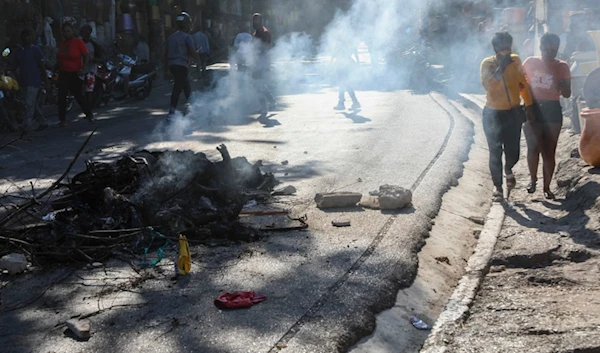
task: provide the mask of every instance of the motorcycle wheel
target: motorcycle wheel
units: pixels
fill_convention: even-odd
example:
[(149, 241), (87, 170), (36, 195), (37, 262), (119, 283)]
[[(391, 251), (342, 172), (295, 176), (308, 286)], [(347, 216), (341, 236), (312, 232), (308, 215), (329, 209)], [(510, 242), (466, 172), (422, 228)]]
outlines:
[(103, 90), (102, 85), (98, 84), (97, 84), (94, 89), (93, 93), (92, 104), (92, 108), (100, 107), (102, 104), (104, 99), (103, 98), (104, 93)]
[(148, 84), (143, 90), (139, 91), (134, 94), (134, 98), (139, 101), (147, 99), (150, 95), (153, 87), (153, 82), (151, 79), (148, 83)]

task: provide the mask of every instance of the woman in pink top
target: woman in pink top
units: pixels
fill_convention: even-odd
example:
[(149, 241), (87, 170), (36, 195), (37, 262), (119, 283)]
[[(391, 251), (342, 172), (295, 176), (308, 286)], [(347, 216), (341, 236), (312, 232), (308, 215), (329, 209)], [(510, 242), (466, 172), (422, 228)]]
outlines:
[(556, 163), (555, 154), (563, 119), (559, 96), (569, 98), (571, 94), (571, 82), (570, 69), (567, 63), (556, 58), (560, 44), (560, 38), (554, 34), (547, 33), (542, 36), (540, 49), (542, 53), (542, 57), (530, 57), (523, 64), (525, 74), (530, 85), (534, 101), (534, 108), (536, 112), (536, 122), (526, 123), (524, 128), (528, 149), (527, 159), (531, 178), (531, 182), (527, 189), (530, 194), (536, 191), (539, 158), (541, 153), (543, 161), (543, 191), (546, 199), (554, 199), (554, 194), (549, 190)]

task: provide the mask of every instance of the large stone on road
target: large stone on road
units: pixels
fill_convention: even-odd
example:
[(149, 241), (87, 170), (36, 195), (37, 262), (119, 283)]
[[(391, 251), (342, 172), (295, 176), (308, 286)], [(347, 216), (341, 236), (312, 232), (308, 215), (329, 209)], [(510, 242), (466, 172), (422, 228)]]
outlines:
[(362, 198), (362, 194), (353, 192), (337, 192), (333, 193), (318, 193), (315, 197), (315, 201), (318, 207), (322, 209), (327, 208), (334, 208), (355, 207)]
[(390, 210), (401, 209), (411, 204), (412, 202), (412, 192), (409, 190), (399, 186), (389, 185), (381, 185), (380, 188), (379, 201), (379, 205), (382, 210)]

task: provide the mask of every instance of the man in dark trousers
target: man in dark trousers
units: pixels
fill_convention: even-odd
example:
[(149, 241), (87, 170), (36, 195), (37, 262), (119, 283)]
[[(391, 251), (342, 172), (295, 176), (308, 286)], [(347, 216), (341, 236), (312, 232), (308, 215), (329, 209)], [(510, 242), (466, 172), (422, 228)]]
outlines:
[(38, 100), (38, 94), (43, 83), (48, 84), (48, 79), (45, 73), (45, 59), (41, 49), (33, 44), (34, 33), (31, 29), (27, 28), (22, 31), (21, 38), (23, 45), (16, 52), (16, 63), (19, 73), (19, 77), (20, 89), (23, 94), (25, 105), (25, 118), (22, 128), (25, 132), (31, 128), (32, 121), (35, 117), (39, 123), (38, 131), (49, 127), (44, 116)]
[(258, 81), (258, 85), (257, 89), (260, 95), (261, 111), (260, 118), (266, 118), (268, 111), (268, 103), (270, 102), (274, 103), (275, 100), (268, 88), (266, 82), (268, 73), (270, 70), (270, 64), (269, 51), (272, 46), (272, 37), (270, 32), (264, 25), (263, 18), (260, 13), (256, 13), (253, 15), (252, 22), (254, 31), (253, 36), (253, 41), (255, 48), (256, 58), (253, 72), (254, 78)]
[(193, 38), (190, 34), (191, 17), (186, 12), (182, 12), (176, 19), (178, 31), (170, 35), (167, 41), (167, 46), (165, 62), (165, 76), (167, 76), (167, 71), (171, 73), (174, 79), (174, 84), (170, 101), (169, 116), (170, 120), (175, 113), (182, 90), (189, 101), (191, 93), (191, 87), (188, 78), (188, 74), (191, 60), (197, 57), (198, 53), (194, 46)]

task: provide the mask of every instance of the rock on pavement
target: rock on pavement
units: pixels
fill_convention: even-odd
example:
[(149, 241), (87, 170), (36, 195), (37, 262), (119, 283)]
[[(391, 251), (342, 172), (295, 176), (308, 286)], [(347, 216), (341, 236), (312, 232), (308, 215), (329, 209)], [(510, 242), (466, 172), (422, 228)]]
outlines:
[(28, 261), (24, 255), (19, 253), (11, 253), (0, 258), (0, 269), (6, 270), (11, 274), (16, 274), (22, 272), (26, 270), (28, 265)]
[(91, 336), (91, 326), (89, 320), (72, 319), (65, 322), (69, 330), (71, 330), (78, 338), (83, 339), (89, 339)]
[(355, 207), (362, 197), (362, 194), (358, 193), (350, 192), (336, 192), (334, 193), (318, 193), (315, 197), (315, 201), (318, 207), (322, 209), (327, 208), (332, 208)]
[(379, 204), (380, 208), (383, 210), (401, 209), (411, 204), (412, 202), (412, 192), (409, 190), (399, 186), (389, 185), (380, 185)]

